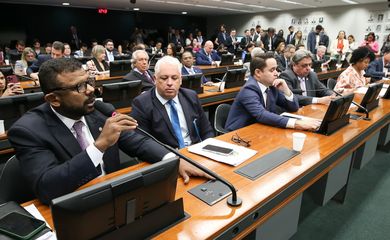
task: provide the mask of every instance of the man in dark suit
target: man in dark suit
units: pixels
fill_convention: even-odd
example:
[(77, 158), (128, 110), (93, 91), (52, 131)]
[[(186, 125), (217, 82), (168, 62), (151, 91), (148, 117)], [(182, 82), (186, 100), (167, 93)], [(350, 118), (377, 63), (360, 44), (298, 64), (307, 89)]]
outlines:
[(181, 148), (204, 140), (214, 136), (213, 130), (205, 114), (195, 91), (188, 89), (180, 88), (181, 82), (181, 75), (180, 62), (175, 58), (167, 56), (159, 60), (155, 67), (156, 87), (140, 95), (133, 100), (131, 116), (135, 118), (140, 127), (150, 133), (164, 143), (176, 148)]
[(307, 49), (313, 53), (313, 54), (317, 54), (316, 53), (318, 46), (323, 45), (326, 47), (328, 47), (329, 43), (329, 38), (324, 32), (324, 30), (322, 26), (321, 25), (317, 25), (314, 31), (312, 31), (308, 34), (307, 43)]
[(214, 46), (212, 42), (213, 41), (208, 40), (204, 45), (204, 48), (200, 50), (196, 53), (196, 64), (199, 65), (213, 65), (215, 61), (220, 61), (221, 59), (217, 52), (214, 49), (213, 51)]
[(217, 37), (218, 39), (218, 43), (219, 45), (223, 44), (223, 46), (227, 46), (227, 41), (226, 43), (228, 36), (228, 35), (226, 31), (226, 28), (224, 24), (223, 24), (220, 26), (220, 30)]
[[(203, 74), (203, 73), (201, 69), (199, 67), (193, 66), (194, 60), (193, 54), (191, 52), (187, 51), (186, 51), (182, 54), (181, 59), (182, 63), (182, 67), (181, 71), (182, 75), (201, 74)], [(203, 75), (202, 78), (202, 82), (204, 83), (208, 82), (208, 79)]]
[(260, 57), (254, 57), (251, 61), (250, 67), (251, 75), (236, 97), (230, 110), (225, 126), (227, 130), (232, 131), (249, 125), (255, 123), (260, 123), (285, 128), (291, 128), (307, 130), (315, 130), (320, 126), (320, 122), (313, 120), (298, 120), (278, 115), (277, 108), (280, 107), (293, 112), (299, 110), (298, 101), (283, 79), (278, 79), (277, 65), (272, 53), (260, 54)]
[(291, 44), (288, 44), (283, 51), (283, 53), (275, 56), (277, 63), (279, 72), (285, 71), (289, 66), (290, 65), (292, 56), (295, 54), (295, 50), (296, 50), (295, 46)]
[(390, 47), (384, 47), (383, 50), (383, 56), (380, 58), (378, 58), (370, 63), (366, 71), (366, 75), (367, 75), (372, 78), (370, 79), (375, 81), (380, 80), (385, 77), (389, 77), (390, 75), (389, 67), (390, 63)]
[(270, 27), (269, 29), (268, 27), (267, 33), (262, 39), (263, 44), (265, 49), (268, 51), (274, 51), (277, 46), (275, 40), (276, 42), (275, 32), (275, 28)]
[(108, 62), (114, 61), (115, 60), (115, 56), (119, 55), (119, 54), (118, 50), (114, 48), (114, 44), (112, 39), (107, 39), (104, 41), (104, 45), (106, 49), (106, 59), (104, 59)]
[(295, 35), (294, 32), (294, 26), (289, 26), (288, 31), (289, 29), (289, 33), (286, 38), (286, 44), (291, 44), (292, 40), (293, 40)]
[(63, 43), (58, 41), (54, 41), (56, 42), (53, 42), (50, 55), (44, 54), (38, 55), (37, 60), (29, 67), (28, 67), (26, 72), (28, 76), (34, 79), (39, 79), (38, 76), (38, 72), (40, 68), (41, 65), (48, 60), (52, 59), (61, 58), (63, 57), (65, 48)]
[(243, 49), (245, 49), (252, 40), (250, 33), (250, 32), (247, 28), (244, 32), (245, 36), (241, 39), (240, 46)]
[(154, 87), (155, 82), (154, 77), (151, 71), (147, 70), (149, 69), (149, 58), (148, 53), (144, 50), (137, 50), (133, 52), (132, 57), (132, 70), (128, 74), (124, 76), (123, 81), (127, 81), (140, 80), (142, 81), (142, 91), (146, 91)]
[(71, 35), (70, 44), (72, 48), (72, 49), (79, 50), (81, 47), (82, 41), (79, 37), (77, 30), (78, 29), (74, 26), (72, 26), (70, 27)]
[(237, 30), (233, 29), (230, 31), (230, 35), (227, 37), (226, 41), (226, 45), (228, 52), (234, 54), (237, 48), (240, 43), (237, 41), (236, 36), (236, 31)]
[(295, 54), (292, 59), (292, 67), (287, 69), (280, 74), (280, 78), (286, 80), (288, 86), (292, 91), (296, 93), (299, 101), (299, 105), (302, 106), (318, 103), (319, 104), (329, 104), (332, 98), (333, 92), (325, 87), (319, 80), (315, 72), (311, 71), (312, 59), (312, 55), (309, 51), (305, 50), (297, 50)]
[[(119, 155), (118, 148), (132, 156), (136, 156), (145, 161), (156, 162), (173, 155), (152, 140), (133, 131), (137, 126), (137, 122), (128, 115), (117, 114), (107, 118), (95, 106), (94, 88), (96, 80), (88, 78), (88, 74), (82, 67), (81, 63), (74, 59), (51, 59), (42, 65), (39, 75), (42, 89), (45, 94), (45, 103), (32, 110), (19, 119), (7, 133), (12, 146), (16, 149), (16, 155), (20, 163), (23, 175), (39, 199), (47, 205), (52, 199), (71, 192), (93, 179), (99, 176), (119, 170)], [(194, 170), (185, 168), (181, 171), (186, 173)]]

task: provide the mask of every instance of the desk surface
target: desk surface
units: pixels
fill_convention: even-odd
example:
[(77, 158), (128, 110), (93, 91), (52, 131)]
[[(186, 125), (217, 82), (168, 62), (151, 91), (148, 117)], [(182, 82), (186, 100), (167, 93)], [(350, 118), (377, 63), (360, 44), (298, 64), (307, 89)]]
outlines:
[[(212, 206), (205, 204), (191, 195), (186, 191), (205, 181), (202, 179), (192, 179), (188, 185), (184, 185), (180, 178), (178, 181), (176, 198), (184, 198), (184, 210), (192, 216), (157, 236), (156, 239), (201, 239), (216, 238), (225, 233), (230, 234), (231, 228), (245, 217), (250, 215), (255, 211), (260, 211), (260, 218), (254, 222), (252, 226), (246, 230), (230, 237), (241, 238), (275, 213), (283, 206), (292, 200), (335, 166), (345, 156), (358, 148), (361, 144), (382, 127), (390, 123), (390, 100), (380, 99), (379, 107), (370, 112), (371, 121), (357, 120), (351, 120), (350, 124), (329, 136), (308, 132), (304, 147), (300, 154), (256, 180), (252, 181), (237, 174), (233, 171), (282, 146), (292, 149), (292, 133), (297, 130), (276, 128), (258, 124), (254, 124), (218, 137), (220, 139), (229, 142), (232, 135), (236, 133), (242, 138), (251, 141), (251, 149), (259, 151), (256, 155), (237, 167), (228, 166), (188, 152), (186, 149), (180, 150), (185, 154), (210, 169), (214, 171), (232, 183), (238, 190), (238, 195), (243, 201), (242, 207), (234, 208), (228, 206), (225, 199)], [(298, 114), (319, 118), (323, 117), (326, 107), (322, 105), (309, 105), (299, 110)], [(142, 164), (125, 169), (94, 180), (83, 187), (89, 186), (132, 170), (147, 165), (143, 162)], [(34, 203), (53, 227), (49, 208), (35, 200), (24, 204)], [(361, 101), (361, 96), (357, 96), (357, 101)]]

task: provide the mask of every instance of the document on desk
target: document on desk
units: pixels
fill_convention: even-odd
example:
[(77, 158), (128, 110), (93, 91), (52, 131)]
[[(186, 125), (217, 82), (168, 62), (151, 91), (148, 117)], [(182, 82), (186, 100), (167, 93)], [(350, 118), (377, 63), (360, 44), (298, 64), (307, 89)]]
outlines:
[(283, 116), (299, 120), (305, 119), (309, 119), (313, 120), (322, 121), (322, 119), (320, 119), (308, 117), (301, 115), (294, 114), (286, 112), (283, 112), (283, 113), (279, 115)]
[[(28, 212), (36, 218), (46, 222), (46, 226), (49, 228), (50, 228), (49, 224), (46, 221), (42, 215), (39, 211), (34, 204), (30, 204), (30, 205), (24, 207)], [(50, 231), (48, 231), (48, 232), (37, 238), (36, 240), (57, 240), (56, 235), (56, 234)]]
[[(257, 153), (257, 151), (241, 146), (240, 146), (223, 141), (212, 138), (209, 138), (201, 142), (188, 147), (188, 151), (197, 154), (207, 157), (216, 161), (228, 164), (234, 166), (236, 166), (247, 160), (253, 156)], [(203, 150), (202, 148), (207, 145), (213, 145), (221, 147), (233, 149), (233, 153), (228, 155), (222, 155), (215, 153)]]
[[(355, 90), (354, 93), (365, 94), (366, 94), (366, 93), (368, 89), (368, 87), (365, 86), (357, 88), (356, 92)], [(389, 87), (389, 84), (383, 84), (383, 86), (379, 94), (379, 97), (383, 97), (386, 92), (388, 87)]]

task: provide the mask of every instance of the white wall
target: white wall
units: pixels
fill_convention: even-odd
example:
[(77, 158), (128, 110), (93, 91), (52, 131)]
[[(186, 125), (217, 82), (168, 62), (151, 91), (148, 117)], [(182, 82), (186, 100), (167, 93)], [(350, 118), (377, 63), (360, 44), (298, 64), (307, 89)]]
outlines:
[[(310, 32), (311, 28), (319, 24), (323, 26), (331, 41), (335, 39), (340, 30), (345, 30), (347, 35), (352, 34), (359, 44), (364, 39), (364, 35), (370, 31), (374, 31), (379, 37), (379, 43), (382, 44), (384, 37), (390, 34), (390, 9), (387, 2), (382, 3), (377, 3), (361, 5), (354, 5), (338, 7), (333, 7), (313, 9), (308, 9), (285, 11), (281, 11), (255, 14), (235, 15), (230, 15), (214, 17), (208, 17), (207, 26), (209, 35), (214, 32), (220, 24), (224, 23), (229, 31), (232, 28), (236, 28), (239, 35), (243, 35), (244, 30), (254, 27), (259, 23), (264, 30), (271, 26), (277, 29), (275, 30), (284, 29), (285, 37), (288, 30), (288, 26), (293, 25), (296, 32), (299, 28), (302, 31), (304, 36)], [(378, 20), (378, 14), (383, 14), (383, 21)], [(321, 17), (323, 18), (323, 23), (318, 23)], [(292, 24), (292, 19), (295, 19), (295, 24)], [(308, 23), (304, 24), (307, 17)], [(301, 19), (301, 24), (298, 24), (299, 19)], [(378, 24), (381, 30), (377, 29)], [(372, 15), (372, 21), (369, 20)], [(367, 28), (370, 26), (371, 30)]]

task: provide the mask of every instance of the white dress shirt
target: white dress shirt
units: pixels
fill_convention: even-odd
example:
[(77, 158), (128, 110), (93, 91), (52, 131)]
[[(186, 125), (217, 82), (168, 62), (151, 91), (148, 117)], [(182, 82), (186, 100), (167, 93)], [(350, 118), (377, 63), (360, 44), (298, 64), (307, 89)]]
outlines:
[(106, 50), (106, 54), (109, 62), (114, 61), (114, 58), (113, 51), (109, 52), (111, 51)]

